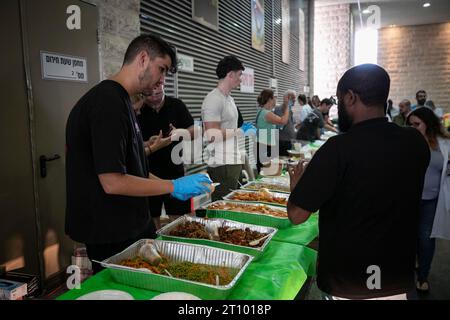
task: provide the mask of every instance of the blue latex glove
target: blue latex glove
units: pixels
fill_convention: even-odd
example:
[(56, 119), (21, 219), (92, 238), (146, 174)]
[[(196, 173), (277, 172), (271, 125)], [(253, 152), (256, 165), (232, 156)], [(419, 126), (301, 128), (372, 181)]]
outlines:
[(208, 187), (212, 182), (208, 176), (204, 174), (194, 174), (173, 180), (172, 181), (174, 187), (174, 191), (170, 194), (174, 197), (180, 200), (184, 201), (195, 196), (205, 193), (208, 193), (212, 190)]
[(244, 122), (240, 129), (243, 132), (244, 136), (248, 136), (254, 134), (252, 135), (256, 135), (257, 130), (255, 126), (251, 123), (247, 122)]

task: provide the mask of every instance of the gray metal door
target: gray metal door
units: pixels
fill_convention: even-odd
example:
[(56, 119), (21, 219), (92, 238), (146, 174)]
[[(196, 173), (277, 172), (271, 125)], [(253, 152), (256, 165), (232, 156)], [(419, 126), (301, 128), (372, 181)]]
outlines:
[[(11, 146), (10, 152), (14, 153), (16, 149), (31, 149), (31, 161), (21, 169), (29, 170), (31, 166), (34, 185), (35, 221), (27, 221), (27, 225), (34, 223), (37, 227), (38, 244), (41, 255), (41, 271), (46, 279), (63, 270), (69, 263), (74, 244), (64, 234), (65, 200), (65, 126), (69, 112), (80, 97), (99, 81), (99, 72), (97, 30), (98, 12), (95, 6), (79, 1), (57, 0), (42, 0), (38, 1), (26, 0), (16, 1), (8, 0), (9, 3), (20, 3), (20, 11), (22, 19), (22, 29), (24, 60), (26, 82), (18, 82), (12, 85), (27, 88), (29, 116), (29, 138), (31, 143), (27, 145), (19, 144)], [(67, 70), (74, 62), (78, 66), (72, 74), (67, 74)], [(12, 219), (22, 219), (22, 217), (13, 217)]]
[(5, 264), (8, 270), (22, 267), (27, 272), (38, 274), (39, 270), (37, 238), (36, 229), (32, 163), (29, 116), (22, 44), (19, 5), (19, 0), (5, 0), (0, 3), (0, 37), (5, 45), (0, 52), (1, 61), (0, 92), (1, 99), (0, 116), (0, 243), (0, 264)]

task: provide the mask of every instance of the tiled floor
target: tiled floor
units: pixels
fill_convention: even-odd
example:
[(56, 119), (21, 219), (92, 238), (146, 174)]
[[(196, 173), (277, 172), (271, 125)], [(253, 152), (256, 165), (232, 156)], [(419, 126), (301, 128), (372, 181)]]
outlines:
[[(450, 300), (450, 241), (442, 240), (437, 240), (436, 245), (436, 250), (429, 278), (430, 290), (429, 294), (418, 294), (414, 292), (408, 295), (409, 299), (432, 300)], [(315, 281), (314, 280), (307, 296), (307, 300), (321, 300), (321, 295), (320, 290), (318, 289)]]

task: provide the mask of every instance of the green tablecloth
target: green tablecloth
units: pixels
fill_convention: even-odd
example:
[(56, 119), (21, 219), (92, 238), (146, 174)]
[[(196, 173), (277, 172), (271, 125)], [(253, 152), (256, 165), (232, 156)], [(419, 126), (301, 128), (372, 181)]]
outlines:
[(319, 232), (318, 225), (318, 214), (314, 212), (309, 218), (309, 219), (302, 224), (283, 229), (279, 229), (277, 233), (273, 238), (273, 240), (283, 242), (291, 243), (301, 245), (307, 245), (318, 236)]
[[(229, 299), (239, 299), (248, 300), (252, 299), (279, 300), (286, 300), (293, 299), (306, 281), (307, 276), (315, 273), (316, 251), (303, 246), (285, 242), (271, 241), (266, 250), (259, 260), (252, 262), (228, 298)], [(108, 270), (105, 270), (83, 282), (80, 290), (74, 289), (69, 291), (57, 298), (59, 300), (73, 300), (92, 291), (103, 290), (120, 290), (130, 293), (135, 299), (142, 300), (147, 300), (161, 293), (124, 285), (114, 282)]]

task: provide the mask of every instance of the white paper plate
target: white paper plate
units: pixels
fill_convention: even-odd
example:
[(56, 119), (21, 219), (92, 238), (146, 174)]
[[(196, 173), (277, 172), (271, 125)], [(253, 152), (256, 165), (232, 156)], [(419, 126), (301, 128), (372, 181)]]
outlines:
[(163, 293), (152, 298), (151, 300), (201, 300), (201, 299), (194, 295), (188, 293), (182, 292), (166, 292), (168, 293)]
[(134, 300), (133, 296), (132, 296), (126, 292), (117, 290), (103, 290), (99, 291), (95, 291), (82, 296), (76, 299), (79, 300)]
[(288, 153), (295, 156), (300, 156), (302, 152), (298, 150), (287, 150)]

